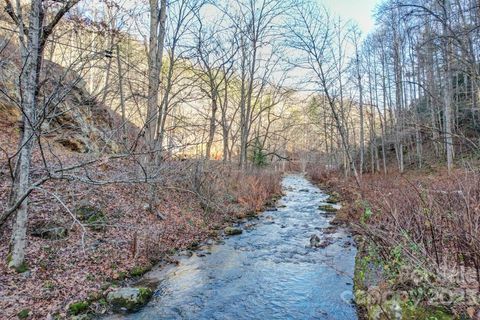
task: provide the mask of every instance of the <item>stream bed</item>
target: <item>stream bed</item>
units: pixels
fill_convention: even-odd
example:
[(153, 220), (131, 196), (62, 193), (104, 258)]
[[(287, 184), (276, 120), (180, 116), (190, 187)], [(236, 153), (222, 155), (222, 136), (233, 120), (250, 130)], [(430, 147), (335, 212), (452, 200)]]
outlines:
[[(311, 319), (357, 319), (356, 310), (352, 301), (354, 260), (356, 251), (351, 236), (341, 228), (331, 228), (330, 223), (334, 216), (317, 209), (329, 197), (301, 175), (287, 175), (282, 182), (285, 195), (278, 202), (278, 208), (264, 212), (261, 216), (239, 224), (243, 231), (241, 235), (229, 237), (222, 241), (205, 246), (190, 257), (181, 258), (179, 264), (163, 270), (162, 279), (152, 300), (138, 312), (117, 318), (130, 319)], [(314, 234), (331, 245), (312, 249), (309, 238)]]

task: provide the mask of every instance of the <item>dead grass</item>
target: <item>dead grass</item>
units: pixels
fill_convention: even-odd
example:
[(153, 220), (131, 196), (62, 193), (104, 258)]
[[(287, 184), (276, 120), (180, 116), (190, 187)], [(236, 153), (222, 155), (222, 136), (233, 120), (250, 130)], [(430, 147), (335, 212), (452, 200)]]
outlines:
[(438, 281), (437, 286), (453, 288), (456, 292), (468, 293), (473, 299), (468, 299), (453, 306), (464, 311), (470, 306), (478, 307), (480, 287), (480, 171), (473, 169), (458, 169), (450, 174), (441, 170), (429, 173), (414, 171), (405, 174), (393, 173), (386, 175), (364, 175), (361, 190), (357, 187), (353, 179), (344, 179), (334, 172), (330, 172), (320, 167), (316, 167), (308, 169), (313, 180), (339, 192), (342, 197), (344, 207), (340, 214), (339, 220), (347, 221), (370, 243), (374, 245), (381, 260), (387, 263), (395, 263), (399, 269), (408, 265), (409, 270), (419, 268), (435, 275)]

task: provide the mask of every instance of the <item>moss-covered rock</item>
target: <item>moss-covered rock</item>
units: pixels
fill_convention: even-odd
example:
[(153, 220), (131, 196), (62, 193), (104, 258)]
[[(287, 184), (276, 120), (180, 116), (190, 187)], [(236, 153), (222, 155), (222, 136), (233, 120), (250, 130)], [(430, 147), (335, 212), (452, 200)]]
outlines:
[(109, 293), (107, 297), (107, 301), (111, 306), (114, 311), (119, 312), (132, 312), (137, 310), (141, 307), (147, 303), (153, 294), (152, 290), (148, 288), (121, 288), (117, 290)]
[(78, 301), (70, 304), (68, 310), (70, 315), (78, 315), (87, 311), (90, 305), (90, 302), (86, 301)]
[(152, 269), (152, 266), (148, 264), (149, 265), (135, 266), (130, 272), (130, 276), (134, 277), (138, 277), (144, 275), (144, 274)]
[(104, 215), (103, 211), (99, 208), (95, 206), (87, 204), (83, 204), (76, 208), (75, 212), (76, 216), (79, 220), (84, 222), (88, 221), (91, 217)]
[(233, 235), (237, 235), (242, 234), (243, 230), (239, 228), (231, 227), (226, 227), (224, 230), (225, 234), (230, 236)]
[(75, 212), (78, 219), (86, 224), (90, 229), (97, 231), (104, 230), (107, 223), (107, 220), (105, 214), (101, 209), (97, 207), (92, 205), (85, 204), (78, 207)]
[(59, 225), (51, 224), (46, 224), (48, 225), (38, 226), (34, 227), (31, 234), (36, 237), (39, 237), (45, 239), (52, 240), (56, 240), (63, 239), (67, 237), (68, 233), (67, 229)]
[(338, 210), (330, 204), (326, 204), (324, 205), (320, 205), (318, 208), (318, 209), (327, 213), (334, 213)]
[(320, 239), (320, 237), (318, 235), (314, 234), (310, 236), (310, 246), (313, 248), (325, 248), (331, 244), (333, 244), (332, 243), (331, 239)]
[(328, 198), (325, 202), (329, 204), (336, 204), (340, 202), (340, 197), (337, 193), (333, 193), (331, 194), (330, 194)]

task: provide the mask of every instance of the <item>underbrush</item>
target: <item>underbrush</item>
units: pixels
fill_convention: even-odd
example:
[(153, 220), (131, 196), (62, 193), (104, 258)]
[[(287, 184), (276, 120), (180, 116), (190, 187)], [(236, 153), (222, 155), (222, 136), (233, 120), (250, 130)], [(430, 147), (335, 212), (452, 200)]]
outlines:
[[(357, 262), (357, 274), (356, 289), (368, 292), (376, 291), (376, 303), (379, 304), (379, 291), (383, 303), (395, 296), (409, 306), (425, 307), (432, 306), (439, 307), (458, 316), (467, 315), (474, 318), (480, 310), (480, 172), (471, 169), (457, 170), (449, 174), (443, 171), (428, 174), (420, 172), (412, 172), (404, 174), (393, 173), (388, 175), (364, 175), (359, 189), (353, 179), (343, 179), (336, 173), (320, 167), (311, 167), (309, 173), (313, 180), (339, 192), (342, 196), (344, 206), (340, 213), (340, 220), (349, 222), (353, 229), (358, 235), (361, 257)], [(368, 275), (373, 275), (374, 281), (366, 279)]]
[[(83, 175), (92, 181), (112, 181), (104, 184), (87, 183), (78, 181), (57, 180), (48, 182), (39, 190), (35, 190), (30, 197), (31, 204), (27, 253), (28, 270), (20, 274), (6, 267), (12, 220), (0, 229), (0, 297), (0, 318), (11, 318), (24, 309), (30, 310), (30, 318), (43, 319), (49, 316), (64, 318), (69, 314), (69, 305), (77, 301), (88, 301), (87, 312), (102, 312), (106, 309), (104, 298), (112, 286), (120, 285), (124, 279), (139, 276), (150, 269), (152, 265), (162, 260), (171, 261), (169, 257), (177, 251), (195, 247), (207, 238), (218, 236), (222, 229), (236, 219), (251, 213), (260, 211), (270, 198), (280, 193), (280, 174), (267, 169), (242, 172), (235, 167), (214, 162), (196, 161), (170, 161), (162, 164), (157, 180), (142, 182), (135, 178), (137, 161), (125, 159), (96, 162), (70, 174)], [(37, 227), (65, 228), (59, 239), (46, 239), (38, 235)], [(8, 179), (1, 181), (0, 207), (6, 207), (8, 184)], [(83, 221), (79, 212), (96, 213)], [(75, 158), (63, 153), (62, 160), (66, 163)]]

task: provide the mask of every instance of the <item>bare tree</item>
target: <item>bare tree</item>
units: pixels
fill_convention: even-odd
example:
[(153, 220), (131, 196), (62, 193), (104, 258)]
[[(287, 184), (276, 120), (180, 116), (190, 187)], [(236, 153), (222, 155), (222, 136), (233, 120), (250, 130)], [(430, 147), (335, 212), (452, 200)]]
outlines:
[[(5, 9), (18, 29), (22, 68), (22, 73), (20, 77), (19, 90), (20, 98), (19, 107), (22, 112), (22, 132), (15, 165), (14, 178), (10, 196), (10, 208), (1, 215), (0, 223), (4, 222), (9, 214), (15, 212), (16, 218), (12, 235), (12, 241), (10, 257), (8, 263), (10, 267), (19, 268), (23, 265), (25, 257), (25, 250), (27, 243), (26, 235), (28, 219), (28, 196), (35, 186), (41, 184), (41, 181), (32, 182), (30, 174), (32, 153), (35, 142), (40, 137), (41, 113), (42, 107), (39, 100), (40, 77), (46, 41), (53, 31), (55, 27), (69, 10), (79, 2), (79, 0), (68, 0), (56, 6), (57, 10), (51, 14), (46, 8), (50, 4), (41, 0), (32, 0), (27, 19), (27, 13), (24, 13), (20, 1), (17, 1), (15, 9), (9, 0), (5, 0)], [(52, 17), (47, 20), (48, 15)]]
[[(299, 4), (296, 8), (295, 22), (292, 22), (289, 29), (291, 35), (289, 45), (300, 53), (300, 58), (296, 61), (292, 61), (298, 68), (312, 72), (313, 76), (312, 83), (325, 97), (336, 124), (337, 129), (341, 138), (341, 143), (346, 158), (353, 171), (354, 177), (359, 185), (360, 181), (356, 168), (348, 140), (344, 109), (345, 105), (343, 94), (344, 87), (343, 83), (342, 74), (343, 73), (341, 61), (344, 57), (344, 38), (342, 27), (343, 25), (333, 22), (326, 10), (311, 2)], [(335, 42), (336, 38), (340, 41)]]

